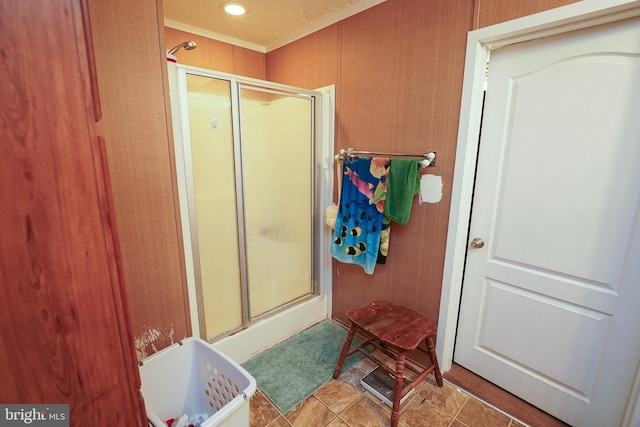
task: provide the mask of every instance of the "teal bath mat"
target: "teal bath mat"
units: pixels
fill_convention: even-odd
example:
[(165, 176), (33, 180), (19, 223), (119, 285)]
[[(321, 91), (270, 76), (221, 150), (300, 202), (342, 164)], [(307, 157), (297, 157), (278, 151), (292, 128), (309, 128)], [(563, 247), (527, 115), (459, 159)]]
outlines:
[[(258, 387), (277, 407), (283, 414), (288, 412), (331, 379), (336, 364), (346, 335), (347, 331), (329, 320), (325, 320), (247, 361), (241, 365), (255, 378)], [(363, 356), (355, 354), (346, 359), (343, 367), (343, 371), (349, 368)]]

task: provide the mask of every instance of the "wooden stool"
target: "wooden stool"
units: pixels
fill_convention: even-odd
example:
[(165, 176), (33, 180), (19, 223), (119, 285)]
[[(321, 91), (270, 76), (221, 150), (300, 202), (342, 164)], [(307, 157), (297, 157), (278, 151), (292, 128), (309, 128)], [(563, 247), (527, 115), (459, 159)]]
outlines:
[[(395, 378), (394, 383), (393, 403), (391, 419), (391, 427), (397, 427), (400, 416), (400, 404), (402, 397), (433, 372), (438, 386), (443, 387), (443, 382), (435, 351), (435, 340), (437, 329), (433, 322), (420, 314), (408, 308), (385, 301), (375, 301), (365, 307), (350, 310), (346, 313), (351, 322), (351, 325), (344, 342), (339, 359), (334, 370), (333, 378), (337, 379), (340, 375), (345, 358), (358, 351), (381, 367)], [(429, 355), (432, 365), (424, 370), (406, 363), (407, 368), (418, 374), (403, 390), (405, 363), (406, 354), (416, 349), (422, 340), (426, 341), (427, 350), (419, 349)], [(382, 352), (395, 359), (396, 363), (395, 370), (363, 349), (370, 343)], [(349, 351), (355, 332), (360, 331), (367, 339)]]

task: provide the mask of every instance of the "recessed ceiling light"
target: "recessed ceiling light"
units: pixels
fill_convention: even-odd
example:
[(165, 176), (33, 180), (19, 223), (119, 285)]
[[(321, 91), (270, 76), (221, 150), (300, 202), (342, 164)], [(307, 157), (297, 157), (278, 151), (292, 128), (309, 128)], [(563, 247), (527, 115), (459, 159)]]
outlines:
[(244, 15), (246, 12), (246, 8), (242, 5), (238, 3), (225, 3), (224, 5), (224, 9), (226, 13), (233, 15), (239, 16), (240, 15)]

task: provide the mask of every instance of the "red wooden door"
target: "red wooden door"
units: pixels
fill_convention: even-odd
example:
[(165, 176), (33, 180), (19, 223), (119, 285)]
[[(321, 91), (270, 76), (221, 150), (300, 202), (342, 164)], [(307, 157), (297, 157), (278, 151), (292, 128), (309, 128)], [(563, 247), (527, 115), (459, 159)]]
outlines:
[(95, 131), (96, 105), (90, 74), (88, 47), (83, 19), (84, 5), (81, 0), (50, 1), (44, 0), (8, 0), (0, 3), (0, 72), (3, 82), (0, 86), (0, 331), (2, 335), (0, 342), (0, 402), (22, 404), (69, 404), (71, 426), (127, 425), (140, 427), (146, 424), (122, 280), (117, 269), (117, 238), (109, 208), (108, 184)]

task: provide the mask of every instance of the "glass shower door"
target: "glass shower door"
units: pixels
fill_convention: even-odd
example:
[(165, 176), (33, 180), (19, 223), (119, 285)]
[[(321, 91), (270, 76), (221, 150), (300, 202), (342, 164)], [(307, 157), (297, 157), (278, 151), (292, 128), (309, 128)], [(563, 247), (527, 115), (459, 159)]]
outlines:
[(246, 238), (247, 273), (250, 320), (312, 294), (313, 290), (313, 160), (314, 140), (313, 117), (313, 101), (310, 97), (287, 94), (264, 88), (240, 86), (240, 112), (244, 197), (244, 215)]
[(191, 165), (191, 172), (187, 182), (189, 197), (189, 211), (194, 270), (201, 335), (209, 339), (240, 328), (243, 324), (240, 258), (236, 198), (234, 140), (230, 81), (190, 74), (186, 74), (186, 80), (190, 144), (186, 144), (185, 162)]
[(185, 246), (187, 262), (191, 261), (193, 274), (191, 295), (196, 294), (198, 335), (208, 340), (214, 340), (248, 327), (253, 320), (309, 299), (318, 293), (315, 263), (315, 184), (315, 96), (239, 81), (230, 76), (212, 76), (199, 71), (180, 71), (182, 127), (189, 242)]

